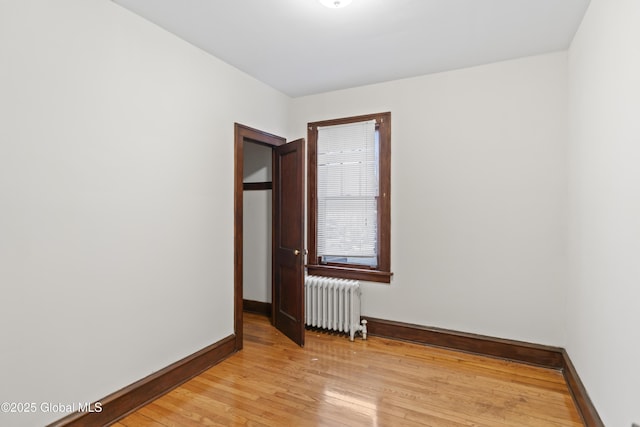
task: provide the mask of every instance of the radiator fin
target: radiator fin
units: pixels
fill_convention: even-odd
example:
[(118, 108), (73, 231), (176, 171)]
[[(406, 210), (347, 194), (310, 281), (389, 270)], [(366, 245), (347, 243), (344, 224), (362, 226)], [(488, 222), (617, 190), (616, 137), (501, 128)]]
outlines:
[(349, 333), (350, 338), (353, 342), (356, 332), (361, 332), (364, 340), (366, 337), (366, 320), (360, 321), (360, 309), (361, 293), (359, 281), (324, 277), (310, 275), (305, 278), (305, 324), (308, 326)]

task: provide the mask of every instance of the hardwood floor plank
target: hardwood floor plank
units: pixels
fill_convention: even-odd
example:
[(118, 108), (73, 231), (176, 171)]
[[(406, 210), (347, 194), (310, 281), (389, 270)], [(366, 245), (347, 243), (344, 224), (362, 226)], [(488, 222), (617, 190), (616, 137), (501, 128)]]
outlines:
[(137, 411), (126, 418), (126, 420), (122, 420), (111, 427), (167, 427), (166, 425), (147, 416), (143, 413), (141, 411)]
[(521, 427), (560, 426), (575, 427), (583, 425), (560, 371), (488, 357), (374, 337), (366, 341), (358, 340), (351, 342), (345, 336), (315, 331), (307, 331), (305, 348), (298, 347), (271, 326), (266, 318), (245, 312), (244, 347), (242, 351), (120, 421), (121, 425), (127, 427), (145, 426), (160, 427), (208, 425), (287, 426), (427, 426), (448, 427), (471, 426), (513, 426)]

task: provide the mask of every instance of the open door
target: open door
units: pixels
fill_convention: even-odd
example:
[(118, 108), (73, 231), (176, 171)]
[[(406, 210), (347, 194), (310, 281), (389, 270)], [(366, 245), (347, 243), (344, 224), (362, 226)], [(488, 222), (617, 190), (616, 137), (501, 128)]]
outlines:
[(273, 192), (274, 196), (273, 211), (273, 280), (272, 317), (275, 327), (300, 346), (304, 346), (304, 207), (304, 173), (305, 151), (304, 138), (274, 148), (273, 167)]

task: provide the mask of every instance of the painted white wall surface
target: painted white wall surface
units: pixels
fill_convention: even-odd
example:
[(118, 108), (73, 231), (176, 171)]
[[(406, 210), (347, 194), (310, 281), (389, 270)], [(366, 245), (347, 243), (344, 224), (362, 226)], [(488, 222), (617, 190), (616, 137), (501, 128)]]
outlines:
[(566, 176), (567, 120), (567, 53), (556, 53), (294, 99), (291, 108), (291, 138), (306, 134), (307, 122), (390, 110), (392, 114), (392, 229), (392, 284), (365, 283), (363, 293), (363, 314), (369, 316), (552, 345), (564, 344), (564, 310), (566, 306), (566, 235), (567, 199)]
[(570, 230), (569, 235), (570, 275), (567, 317), (567, 350), (600, 415), (607, 426), (630, 426), (632, 422), (640, 423), (640, 223), (640, 58), (637, 50), (640, 39), (640, 2), (633, 0), (592, 0), (581, 26), (569, 50), (570, 172)]
[(259, 191), (244, 191), (244, 199), (243, 260), (243, 299), (270, 303), (272, 298), (271, 292), (272, 252), (272, 190), (261, 190)]
[(243, 166), (244, 178), (244, 182), (270, 182), (272, 179), (272, 159), (273, 149), (270, 147), (250, 142), (243, 145), (244, 153), (243, 151), (244, 162)]
[[(71, 403), (97, 400), (233, 333), (233, 157), (234, 121), (277, 134), (286, 133), (288, 98), (107, 0), (0, 1), (0, 323), (2, 330), (0, 358), (0, 401)], [(67, 415), (39, 410), (36, 414), (0, 414), (0, 425), (25, 426), (42, 425)]]
[[(272, 190), (254, 190), (244, 191), (243, 230), (243, 298), (248, 300), (271, 303), (272, 239)], [(254, 143), (244, 143), (244, 182), (272, 182), (272, 148)]]

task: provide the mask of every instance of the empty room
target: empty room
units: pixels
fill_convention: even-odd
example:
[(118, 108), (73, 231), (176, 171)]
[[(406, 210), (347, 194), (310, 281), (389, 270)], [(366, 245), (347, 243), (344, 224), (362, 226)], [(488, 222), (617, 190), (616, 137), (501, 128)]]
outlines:
[[(0, 0), (0, 426), (358, 425), (371, 426), (640, 426), (640, 2), (633, 0)], [(341, 286), (339, 297), (318, 291)], [(347, 327), (320, 321), (333, 316)]]

